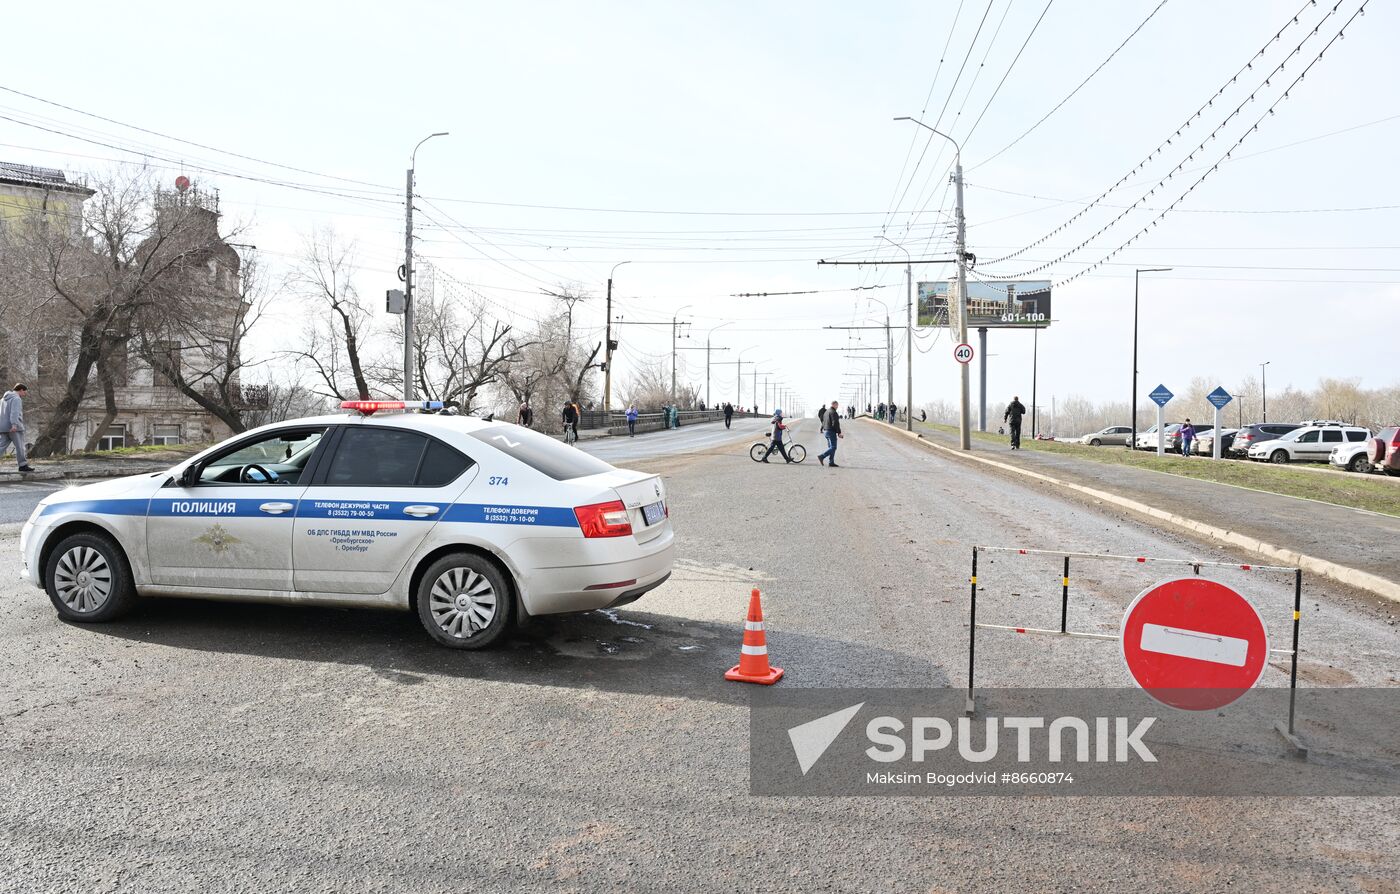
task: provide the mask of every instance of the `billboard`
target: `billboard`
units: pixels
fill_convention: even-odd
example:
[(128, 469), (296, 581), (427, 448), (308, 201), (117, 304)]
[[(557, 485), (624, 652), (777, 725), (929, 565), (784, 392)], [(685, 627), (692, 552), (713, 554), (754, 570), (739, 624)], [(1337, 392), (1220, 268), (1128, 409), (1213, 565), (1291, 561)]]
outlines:
[[(1019, 328), (1046, 327), (1051, 321), (1051, 282), (1047, 280), (1021, 281), (972, 281), (967, 282), (968, 300), (968, 328)], [(956, 286), (947, 281), (918, 283), (918, 326), (949, 326), (949, 294)], [(951, 322), (956, 323), (955, 315)]]

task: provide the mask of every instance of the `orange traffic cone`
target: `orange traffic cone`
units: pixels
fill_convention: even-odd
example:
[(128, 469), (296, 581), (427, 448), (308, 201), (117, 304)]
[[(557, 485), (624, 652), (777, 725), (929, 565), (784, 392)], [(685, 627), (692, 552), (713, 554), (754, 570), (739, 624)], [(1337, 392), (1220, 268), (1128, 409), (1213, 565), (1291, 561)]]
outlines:
[(783, 669), (769, 666), (759, 589), (753, 588), (751, 596), (739, 664), (725, 673), (726, 680), (772, 685), (783, 676)]

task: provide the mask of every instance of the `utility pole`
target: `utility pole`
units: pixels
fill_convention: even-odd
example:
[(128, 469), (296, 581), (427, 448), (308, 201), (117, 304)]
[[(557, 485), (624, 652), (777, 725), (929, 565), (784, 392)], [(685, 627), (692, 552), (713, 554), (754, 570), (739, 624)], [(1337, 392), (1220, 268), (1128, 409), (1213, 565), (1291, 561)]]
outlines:
[(1267, 387), (1266, 368), (1272, 361), (1267, 361), (1260, 364), (1261, 372), (1262, 422), (1267, 422)]
[(605, 348), (604, 370), (605, 378), (605, 389), (603, 401), (603, 409), (606, 414), (610, 409), (610, 403), (612, 363), (612, 357), (614, 349), (614, 341), (611, 336), (612, 326), (612, 316), (611, 311), (612, 299), (613, 276), (618, 267), (632, 262), (630, 260), (616, 263), (610, 272), (607, 280), (606, 299)]
[(689, 323), (681, 324), (678, 321), (678, 317), (681, 310), (687, 309), (692, 306), (690, 304), (679, 309), (673, 315), (672, 324), (672, 370), (671, 393), (671, 402), (673, 406), (676, 404), (676, 367), (677, 349), (676, 345), (678, 329), (680, 325), (689, 325)]
[(914, 348), (913, 339), (914, 301), (912, 279), (912, 262), (906, 262), (906, 286), (907, 290), (906, 301), (907, 318), (906, 327), (907, 353), (906, 376), (906, 431), (912, 431), (913, 420), (912, 409), (912, 368)]
[(1134, 279), (1133, 342), (1132, 371), (1132, 395), (1131, 399), (1132, 429), (1132, 439), (1129, 443), (1131, 448), (1136, 449), (1137, 429), (1137, 403), (1138, 389), (1137, 385), (1138, 363), (1139, 278), (1142, 272), (1167, 272), (1174, 268), (1135, 268)]
[(669, 321), (628, 321), (623, 319), (619, 319), (612, 324), (617, 326), (630, 325), (653, 326), (671, 326), (673, 337), (673, 367), (672, 390), (672, 402), (674, 405), (675, 399), (675, 373), (674, 360), (675, 356), (674, 352), (675, 338), (675, 320)]
[[(742, 365), (754, 365), (756, 361), (745, 361), (740, 359), (731, 361), (715, 361), (715, 365), (736, 365), (736, 396), (734, 404), (737, 409), (741, 405)], [(742, 358), (742, 350), (740, 355)]]
[[(713, 402), (710, 387), (710, 346), (713, 333), (719, 329), (732, 324), (734, 321), (727, 321), (711, 328), (707, 334), (706, 345), (706, 381), (705, 400), (707, 404), (713, 407)], [(727, 350), (727, 348), (722, 348), (719, 350)]]
[(1033, 377), (1031, 414), (1032, 418), (1032, 440), (1036, 440), (1037, 430), (1037, 394), (1038, 372), (1038, 333), (1041, 327), (1035, 326), (1033, 330)]
[(707, 406), (709, 402), (710, 362), (710, 354), (711, 350), (719, 350), (724, 351), (729, 349), (725, 347), (711, 349), (708, 338), (705, 346), (679, 347), (674, 350), (693, 350), (706, 352), (706, 399)]
[(414, 343), (413, 276), (413, 206), (415, 179), (416, 153), (422, 144), (435, 137), (448, 135), (447, 132), (438, 132), (425, 137), (416, 144), (410, 156), (410, 164), (406, 177), (405, 261), (403, 269), (404, 287), (403, 386), (404, 400), (413, 400), (415, 396), (413, 377)]
[[(957, 266), (958, 300), (958, 338), (960, 344), (967, 342), (967, 315), (966, 270), (968, 255), (966, 251), (966, 226), (964, 210), (964, 183), (960, 145), (952, 137), (937, 130), (918, 119), (906, 115), (893, 119), (910, 121), (949, 141), (955, 148), (954, 171), (953, 176), (956, 188), (956, 242), (955, 251)], [(961, 406), (959, 431), (961, 450), (971, 450), (970, 399), (970, 364), (960, 363), (960, 378)]]

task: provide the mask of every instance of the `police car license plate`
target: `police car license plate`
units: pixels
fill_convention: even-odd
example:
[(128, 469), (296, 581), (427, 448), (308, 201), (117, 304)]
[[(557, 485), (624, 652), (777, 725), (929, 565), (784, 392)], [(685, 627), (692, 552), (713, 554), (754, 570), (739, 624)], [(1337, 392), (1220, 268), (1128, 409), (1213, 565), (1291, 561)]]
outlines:
[(662, 521), (665, 517), (665, 509), (663, 500), (643, 506), (644, 519), (647, 525), (652, 525)]

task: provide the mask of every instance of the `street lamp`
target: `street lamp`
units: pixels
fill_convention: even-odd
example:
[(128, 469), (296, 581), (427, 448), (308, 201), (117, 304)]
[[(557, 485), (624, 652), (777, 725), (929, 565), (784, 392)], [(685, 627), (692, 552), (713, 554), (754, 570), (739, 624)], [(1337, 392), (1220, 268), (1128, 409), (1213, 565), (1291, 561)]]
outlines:
[(406, 178), (406, 209), (404, 287), (403, 384), (404, 399), (413, 400), (415, 393), (412, 375), (413, 365), (413, 342), (414, 324), (412, 295), (413, 291), (413, 202), (415, 182), (416, 153), (423, 144), (432, 138), (450, 135), (446, 132), (437, 132), (426, 136), (416, 144), (410, 155), (410, 164)]
[[(904, 116), (893, 119), (910, 121), (949, 141), (955, 149), (956, 221), (956, 252), (958, 292), (958, 337), (960, 345), (967, 342), (966, 250), (966, 231), (964, 209), (963, 173), (960, 158), (961, 153), (960, 146), (952, 137), (933, 128), (916, 118)], [(960, 449), (971, 450), (970, 398), (970, 364), (959, 362), (961, 400), (960, 423)]]
[(888, 394), (887, 405), (893, 405), (893, 348), (888, 305), (881, 300), (872, 296), (867, 296), (868, 300), (880, 304), (885, 309), (886, 315), (885, 326), (887, 339), (886, 350), (886, 375)]
[(1262, 421), (1267, 423), (1267, 384), (1265, 368), (1270, 365), (1271, 361), (1267, 361), (1260, 364), (1261, 372), (1262, 411)]
[(622, 261), (614, 265), (608, 276), (606, 294), (605, 349), (604, 371), (605, 375), (605, 389), (603, 407), (605, 414), (610, 410), (610, 390), (612, 367), (613, 341), (611, 337), (611, 314), (613, 277), (617, 268), (623, 265), (631, 263), (631, 261)]
[(672, 329), (672, 364), (671, 403), (673, 407), (676, 405), (676, 365), (677, 347), (676, 343), (677, 337), (678, 319), (680, 312), (693, 306), (694, 305), (687, 305), (680, 308), (673, 314)]
[(906, 257), (906, 310), (907, 314), (906, 325), (906, 430), (912, 431), (912, 377), (913, 347), (913, 308), (912, 265), (909, 252), (901, 245), (881, 234), (881, 238), (905, 253)]
[(744, 364), (743, 358), (745, 353), (749, 350), (755, 349), (758, 346), (749, 346), (740, 350), (738, 357), (735, 363), (736, 369), (736, 398), (735, 405), (742, 411), (742, 367)]
[(1137, 268), (1134, 274), (1135, 281), (1134, 292), (1132, 379), (1131, 413), (1132, 417), (1132, 438), (1129, 443), (1130, 448), (1136, 448), (1137, 434), (1137, 402), (1138, 388), (1137, 384), (1138, 366), (1138, 330), (1139, 308), (1139, 277), (1142, 272), (1168, 272), (1174, 268)]
[(706, 384), (705, 399), (707, 405), (713, 408), (713, 404), (710, 386), (711, 382), (710, 375), (711, 337), (714, 331), (727, 325), (731, 325), (734, 321), (727, 321), (714, 327), (707, 333), (706, 348)]

